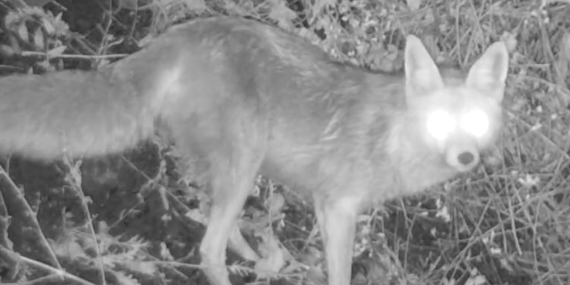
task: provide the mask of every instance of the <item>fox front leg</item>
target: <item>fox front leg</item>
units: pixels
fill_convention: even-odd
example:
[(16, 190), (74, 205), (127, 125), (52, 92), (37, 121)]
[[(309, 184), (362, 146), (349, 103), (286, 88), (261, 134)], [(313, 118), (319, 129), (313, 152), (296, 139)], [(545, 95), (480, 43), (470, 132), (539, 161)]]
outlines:
[(350, 199), (345, 197), (333, 200), (326, 198), (315, 198), (315, 210), (325, 250), (328, 275), (328, 285), (346, 285), (350, 284), (352, 258), (356, 224), (356, 219), (358, 212), (358, 204)]

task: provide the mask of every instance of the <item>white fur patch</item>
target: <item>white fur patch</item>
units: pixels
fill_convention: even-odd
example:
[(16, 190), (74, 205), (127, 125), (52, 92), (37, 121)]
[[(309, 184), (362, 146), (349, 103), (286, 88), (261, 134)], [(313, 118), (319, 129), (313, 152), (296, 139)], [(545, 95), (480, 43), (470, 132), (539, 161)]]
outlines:
[(172, 100), (175, 98), (167, 98), (174, 94), (178, 94), (180, 89), (180, 80), (182, 72), (182, 68), (178, 66), (175, 66), (163, 72), (159, 81), (156, 88), (156, 95), (153, 100), (152, 105), (155, 110), (159, 110), (166, 100)]

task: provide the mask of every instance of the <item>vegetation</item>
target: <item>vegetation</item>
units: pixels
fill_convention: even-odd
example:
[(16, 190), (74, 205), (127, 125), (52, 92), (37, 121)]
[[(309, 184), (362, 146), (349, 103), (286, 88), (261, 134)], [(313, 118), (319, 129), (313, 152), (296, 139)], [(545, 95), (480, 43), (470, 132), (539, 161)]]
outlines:
[[(0, 50), (2, 75), (16, 72), (35, 73), (72, 68), (93, 69), (121, 58), (143, 47), (151, 38), (173, 24), (196, 18), (223, 14), (257, 19), (305, 37), (339, 60), (376, 70), (401, 70), (405, 34), (418, 34), (437, 61), (468, 67), (490, 43), (501, 39), (508, 45), (511, 66), (505, 98), (505, 125), (501, 142), (483, 159), (482, 168), (435, 188), (424, 195), (391, 201), (360, 216), (353, 270), (353, 284), (465, 284), (570, 285), (570, 76), (570, 1), (543, 0), (407, 0), (368, 1), (364, 0), (140, 0), (92, 1), (15, 0), (1, 3), (3, 22)], [(80, 161), (65, 161), (47, 165), (14, 157), (4, 157), (0, 174), (0, 284), (203, 284), (197, 249), (202, 233), (209, 201), (189, 163), (177, 159), (177, 152), (157, 138), (126, 154)], [(265, 282), (318, 283), (324, 279), (323, 254), (310, 203), (283, 187), (261, 178), (241, 217), (241, 227), (264, 258), (254, 266), (229, 255), (234, 284)]]

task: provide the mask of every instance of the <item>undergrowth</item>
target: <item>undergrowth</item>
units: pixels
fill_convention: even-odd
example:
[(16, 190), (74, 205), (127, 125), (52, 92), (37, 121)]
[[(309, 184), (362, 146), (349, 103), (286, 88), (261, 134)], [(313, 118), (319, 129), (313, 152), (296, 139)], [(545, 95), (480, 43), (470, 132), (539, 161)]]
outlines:
[[(505, 117), (501, 142), (484, 157), (481, 168), (437, 187), (423, 195), (390, 201), (360, 216), (353, 266), (353, 284), (518, 284), (570, 285), (570, 157), (569, 69), (570, 55), (570, 3), (566, 1), (413, 0), (397, 1), (211, 0), (118, 0), (111, 7), (107, 1), (78, 4), (67, 1), (13, 1), (3, 4), (2, 65), (1, 74), (17, 72), (35, 73), (71, 68), (91, 69), (106, 65), (143, 47), (151, 38), (173, 24), (201, 17), (224, 15), (253, 18), (302, 36), (340, 60), (375, 70), (401, 70), (405, 35), (418, 34), (436, 61), (467, 67), (494, 41), (505, 41), (510, 53), (510, 68), (504, 103)], [(207, 217), (209, 197), (203, 191), (190, 163), (177, 159), (177, 152), (158, 139), (136, 151), (106, 159), (58, 162), (55, 166), (38, 165), (7, 156), (0, 172), (0, 280), (2, 284), (185, 284), (204, 283), (196, 251)], [(260, 178), (239, 225), (264, 258), (254, 266), (231, 257), (228, 267), (234, 282), (255, 283), (265, 281), (314, 284), (324, 280), (323, 252), (310, 203), (282, 185)], [(42, 4), (28, 8), (24, 2)]]

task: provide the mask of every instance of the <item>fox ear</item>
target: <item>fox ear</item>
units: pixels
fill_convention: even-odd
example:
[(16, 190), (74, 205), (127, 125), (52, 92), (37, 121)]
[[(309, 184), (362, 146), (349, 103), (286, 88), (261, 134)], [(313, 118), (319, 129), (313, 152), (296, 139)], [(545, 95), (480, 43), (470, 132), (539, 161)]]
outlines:
[(444, 84), (437, 66), (428, 52), (422, 43), (420, 39), (412, 35), (408, 35), (406, 40), (405, 55), (406, 97), (422, 95), (444, 87)]
[(470, 88), (474, 88), (485, 91), (485, 93), (492, 97), (499, 102), (502, 101), (505, 83), (507, 77), (509, 56), (506, 46), (503, 42), (499, 41), (491, 45), (484, 53), (474, 64), (469, 71), (466, 81), (466, 86)]

